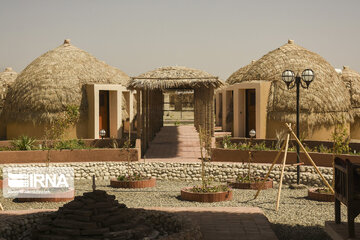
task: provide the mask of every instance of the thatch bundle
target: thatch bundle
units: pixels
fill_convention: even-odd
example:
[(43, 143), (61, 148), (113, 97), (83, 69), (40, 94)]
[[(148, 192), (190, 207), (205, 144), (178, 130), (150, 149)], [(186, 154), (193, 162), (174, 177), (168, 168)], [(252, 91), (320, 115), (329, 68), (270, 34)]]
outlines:
[(360, 117), (360, 74), (347, 66), (344, 66), (343, 69), (341, 76), (342, 79), (345, 83), (350, 93), (353, 112), (355, 117)]
[(344, 83), (339, 77), (334, 68), (325, 60), (321, 56), (295, 44), (291, 39), (288, 43), (270, 52), (255, 62), (250, 65), (246, 72), (237, 82), (259, 80), (272, 82), (268, 100), (268, 118), (278, 121), (287, 122), (295, 122), (296, 114), (296, 88), (288, 90), (286, 84), (282, 81), (281, 76), (282, 72), (288, 69), (300, 74), (307, 68), (311, 68), (315, 73), (315, 78), (308, 89), (301, 89), (300, 98), (300, 108), (301, 110), (300, 121), (309, 126), (313, 126), (319, 124), (331, 125), (344, 122), (352, 121), (350, 95)]
[(226, 83), (231, 85), (236, 83), (240, 83), (241, 82), (244, 75), (256, 61), (255, 60), (251, 60), (253, 61), (249, 64), (241, 68), (232, 74), (226, 81)]
[(52, 121), (61, 113), (65, 110), (65, 106), (71, 104), (79, 106), (82, 115), (84, 116), (88, 106), (86, 93), (85, 84), (95, 83), (104, 84), (119, 84), (126, 85), (130, 79), (127, 75), (118, 69), (110, 66), (94, 57), (90, 54), (70, 44), (70, 40), (65, 40), (64, 44), (54, 49), (47, 52), (36, 59), (23, 70), (15, 81), (11, 91), (8, 92), (4, 110), (8, 121), (16, 121), (21, 122), (25, 121), (42, 122), (46, 123)]
[(142, 74), (137, 77), (132, 78), (129, 84), (129, 88), (152, 89), (163, 89), (190, 88), (194, 88), (202, 86), (212, 87), (217, 88), (223, 85), (223, 82), (216, 77), (210, 74), (200, 70), (177, 66), (171, 66), (169, 67), (162, 67), (146, 73)]
[(15, 80), (17, 76), (17, 74), (12, 68), (8, 67), (2, 72), (0, 72), (0, 112), (4, 105), (6, 94), (9, 88), (13, 83)]

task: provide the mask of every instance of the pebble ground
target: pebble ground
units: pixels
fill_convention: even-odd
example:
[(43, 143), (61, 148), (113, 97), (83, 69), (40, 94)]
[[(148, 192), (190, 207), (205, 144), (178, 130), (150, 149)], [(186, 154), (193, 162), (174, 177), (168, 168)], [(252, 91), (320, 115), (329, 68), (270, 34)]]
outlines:
[[(104, 190), (111, 194), (115, 195), (118, 201), (124, 203), (129, 207), (191, 207), (214, 207), (212, 206), (231, 207), (248, 206), (261, 208), (271, 223), (272, 227), (279, 239), (321, 239), (323, 240), (330, 239), (324, 230), (325, 221), (334, 221), (334, 204), (330, 203), (313, 201), (307, 199), (307, 189), (301, 189), (294, 190), (284, 186), (281, 193), (281, 204), (278, 212), (275, 211), (276, 200), (278, 189), (270, 189), (262, 191), (257, 199), (253, 200), (256, 190), (240, 190), (234, 189), (233, 200), (231, 201), (214, 203), (200, 203), (184, 201), (180, 200), (180, 188), (197, 185), (200, 183), (198, 182), (170, 181), (157, 181), (157, 185), (155, 188), (137, 189), (116, 189), (109, 187), (109, 181), (97, 181), (97, 188)], [(5, 210), (36, 209), (52, 209), (60, 207), (64, 203), (19, 203), (15, 202), (11, 199), (4, 199), (1, 193), (0, 200)], [(92, 184), (91, 180), (75, 181), (76, 195), (82, 195), (82, 192), (92, 191)], [(342, 219), (346, 221), (346, 207), (342, 207)], [(360, 217), (358, 217), (356, 222), (360, 222)]]

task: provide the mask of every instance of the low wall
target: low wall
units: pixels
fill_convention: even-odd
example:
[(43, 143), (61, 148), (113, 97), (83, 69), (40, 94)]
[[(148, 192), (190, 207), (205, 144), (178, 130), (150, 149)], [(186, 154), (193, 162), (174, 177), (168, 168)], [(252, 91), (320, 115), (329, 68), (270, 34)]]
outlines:
[[(249, 151), (245, 150), (228, 149), (220, 148), (212, 148), (212, 162), (248, 162), (249, 156)], [(252, 162), (257, 163), (272, 163), (276, 156), (279, 151), (252, 151)], [(317, 166), (332, 167), (333, 158), (333, 154), (319, 153), (309, 153), (309, 154)], [(297, 162), (297, 154), (294, 152), (288, 152), (286, 164), (293, 164)], [(300, 161), (305, 163), (304, 165), (312, 166), (310, 162), (307, 158), (304, 152), (300, 152)], [(342, 158), (355, 159), (359, 159), (360, 157), (359, 155), (335, 155)], [(281, 153), (278, 163), (282, 161), (284, 154), (285, 153)]]
[[(307, 140), (303, 140), (302, 143), (306, 146), (313, 149), (314, 148), (319, 146), (322, 145), (328, 148), (328, 149), (332, 149), (333, 145), (333, 142), (329, 141), (325, 141)], [(253, 144), (260, 143), (265, 143), (265, 146), (270, 148), (271, 147), (276, 145), (277, 141), (276, 139), (252, 139)], [(249, 138), (231, 137), (230, 141), (236, 144), (248, 142), (251, 140)], [(360, 142), (351, 142), (350, 141), (349, 146), (352, 151), (360, 152)], [(222, 145), (223, 138), (222, 136), (220, 137), (216, 137), (215, 142), (216, 142), (216, 146), (219, 147)], [(296, 140), (290, 140), (289, 145), (289, 146), (293, 146), (292, 145), (296, 146)]]
[(130, 155), (130, 161), (139, 161), (141, 157), (140, 152), (138, 148), (130, 148), (128, 153), (127, 149), (117, 148), (115, 149), (87, 149), (65, 150), (49, 150), (51, 151), (43, 150), (21, 151), (0, 151), (0, 164), (10, 164), (39, 163), (44, 163), (51, 162), (49, 163), (76, 162), (97, 162), (102, 161), (106, 162), (111, 161), (115, 162), (128, 161), (128, 155)]
[[(130, 165), (130, 174), (135, 172), (144, 174), (144, 175), (156, 177), (159, 180), (174, 180), (197, 181), (201, 180), (201, 163), (164, 163), (160, 162), (148, 163), (132, 162)], [(107, 179), (128, 173), (127, 163), (123, 162), (82, 162), (80, 163), (52, 163), (51, 166), (73, 167), (74, 169), (75, 180), (86, 179), (91, 179), (94, 174), (97, 179)], [(248, 164), (232, 163), (223, 164), (219, 163), (206, 163), (206, 174), (215, 181), (220, 182), (225, 182), (228, 180), (233, 179), (239, 174), (246, 174), (248, 170)], [(300, 166), (301, 176), (301, 183), (311, 186), (323, 186), (319, 176), (316, 173), (314, 168), (309, 166)], [(283, 180), (284, 184), (296, 183), (296, 167), (285, 167), (284, 179)], [(254, 176), (263, 177), (265, 176), (271, 164), (252, 164), (252, 169)], [(275, 165), (275, 166), (270, 176), (275, 182), (278, 182), (280, 177), (281, 165)], [(331, 182), (332, 176), (332, 168), (318, 167), (327, 180)], [(46, 166), (46, 164), (28, 164), (32, 166)], [(0, 167), (11, 166), (17, 166), (14, 164), (8, 164), (4, 165), (0, 165)]]

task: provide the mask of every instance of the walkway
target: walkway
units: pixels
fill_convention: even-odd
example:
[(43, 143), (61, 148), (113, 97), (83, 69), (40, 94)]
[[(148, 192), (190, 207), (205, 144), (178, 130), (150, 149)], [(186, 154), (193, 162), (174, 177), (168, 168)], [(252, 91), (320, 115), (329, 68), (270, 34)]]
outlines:
[(194, 126), (184, 125), (182, 126), (165, 126), (157, 133), (155, 138), (150, 144), (148, 149), (145, 154), (146, 161), (149, 162), (200, 162), (199, 158), (201, 157), (200, 150), (199, 136)]
[[(147, 209), (151, 209), (161, 211), (173, 212), (178, 214), (187, 216), (199, 225), (204, 238), (204, 240), (236, 240), (240, 239), (245, 240), (276, 240), (277, 238), (270, 226), (269, 222), (260, 209), (256, 207), (213, 207), (209, 208), (203, 207), (187, 207), (171, 208), (157, 207), (155, 208), (144, 208)], [(33, 209), (31, 210), (9, 211), (0, 212), (0, 226), (2, 221), (7, 221), (15, 215), (19, 215), (33, 213), (43, 211), (54, 211), (54, 209), (48, 210)]]

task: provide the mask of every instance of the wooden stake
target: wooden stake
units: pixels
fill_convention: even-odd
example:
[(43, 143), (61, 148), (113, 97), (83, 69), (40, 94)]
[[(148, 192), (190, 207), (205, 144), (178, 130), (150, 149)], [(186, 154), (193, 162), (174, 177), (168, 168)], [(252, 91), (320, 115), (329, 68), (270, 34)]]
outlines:
[(285, 149), (286, 143), (285, 141), (282, 146), (271, 165), (269, 170), (266, 175), (263, 181), (254, 198), (255, 199), (257, 198), (260, 192), (265, 184), (265, 183), (267, 180), (274, 166), (278, 160), (282, 152)]
[(333, 189), (327, 181), (323, 176), (314, 162), (302, 144), (293, 131), (291, 127), (291, 123), (290, 125), (286, 123), (286, 125), (288, 128), (290, 132), (297, 142), (302, 150), (303, 150), (306, 156), (311, 163), (314, 167), (317, 172), (322, 179), (325, 184), (330, 190), (333, 194), (335, 193)]
[(0, 204), (0, 211), (4, 211), (4, 209), (1, 203)]
[(280, 199), (282, 184), (283, 177), (284, 173), (285, 163), (286, 165), (286, 160), (288, 149), (290, 134), (290, 133), (287, 134), (285, 150), (284, 155), (282, 166), (281, 174), (280, 179), (278, 194), (277, 196), (276, 211), (278, 211), (279, 207)]

